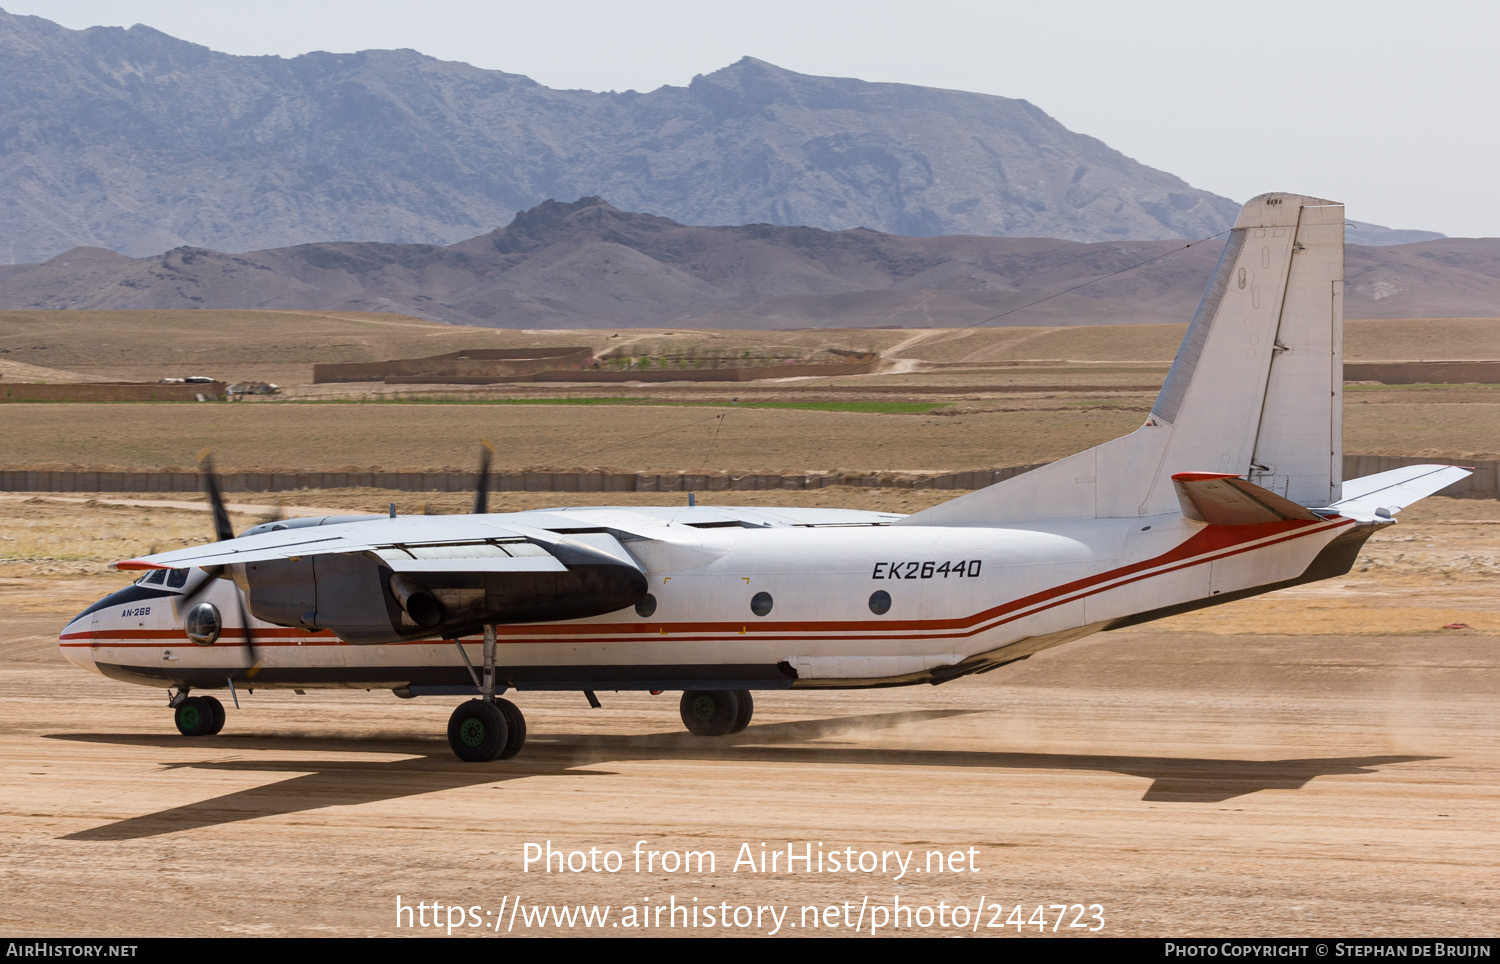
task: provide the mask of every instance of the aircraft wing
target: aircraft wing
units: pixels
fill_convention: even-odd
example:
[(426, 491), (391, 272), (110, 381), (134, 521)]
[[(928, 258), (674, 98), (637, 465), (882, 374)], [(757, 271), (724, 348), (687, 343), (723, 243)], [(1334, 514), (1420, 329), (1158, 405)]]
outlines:
[(118, 570), (208, 567), (331, 554), (370, 553), (380, 557), (392, 570), (400, 572), (461, 571), (565, 571), (567, 563), (607, 563), (640, 568), (615, 539), (601, 539), (597, 534), (580, 539), (515, 522), (500, 522), (491, 516), (449, 517), (406, 517), (298, 528), (257, 534), (116, 562)]
[(458, 638), (489, 624), (580, 618), (621, 610), (638, 602), (648, 591), (645, 572), (612, 531), (597, 528), (558, 532), (530, 525), (537, 518), (478, 514), (463, 516), (413, 516), (319, 525), (296, 525), (118, 562), (120, 569), (203, 568), (235, 580), (248, 613), (266, 622), (313, 631), (328, 629), (350, 644), (372, 644), (426, 637)]
[(1445, 465), (1414, 465), (1343, 482), (1341, 500), (1329, 507), (1343, 516), (1363, 521), (1389, 520), (1403, 508), (1437, 492), (1473, 473), (1467, 468)]

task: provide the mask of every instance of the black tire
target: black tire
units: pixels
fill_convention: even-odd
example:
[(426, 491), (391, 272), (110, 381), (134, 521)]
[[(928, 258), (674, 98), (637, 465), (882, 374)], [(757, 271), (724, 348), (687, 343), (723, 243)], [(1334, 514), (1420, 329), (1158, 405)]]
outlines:
[(720, 736), (732, 733), (739, 714), (740, 701), (735, 691), (690, 691), (684, 691), (680, 704), (680, 715), (689, 732), (701, 736)]
[(515, 757), (521, 751), (525, 744), (527, 732), (525, 720), (521, 710), (514, 703), (497, 697), (494, 702), (505, 718), (507, 729), (507, 737), (504, 747), (499, 755), (499, 759), (509, 759)]
[(746, 690), (733, 691), (738, 701), (738, 711), (732, 728), (730, 734), (743, 732), (750, 724), (753, 714), (753, 699), (750, 691)]
[(210, 707), (202, 697), (187, 697), (175, 708), (174, 721), (181, 734), (193, 737), (211, 735), (213, 726), (214, 715)]
[(505, 716), (495, 704), (476, 699), (460, 704), (450, 717), (447, 733), (451, 749), (459, 759), (468, 762), (489, 762), (498, 758), (506, 745), (508, 737)]
[(200, 697), (212, 713), (212, 723), (208, 735), (216, 735), (221, 732), (225, 724), (227, 716), (225, 708), (217, 698), (210, 696)]

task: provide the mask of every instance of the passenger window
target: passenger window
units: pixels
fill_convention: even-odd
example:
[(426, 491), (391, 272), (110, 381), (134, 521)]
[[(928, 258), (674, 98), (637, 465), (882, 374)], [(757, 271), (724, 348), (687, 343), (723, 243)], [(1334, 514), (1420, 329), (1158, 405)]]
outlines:
[(752, 597), (751, 604), (752, 611), (756, 616), (763, 617), (769, 614), (773, 607), (773, 599), (770, 593), (764, 592), (759, 592)]

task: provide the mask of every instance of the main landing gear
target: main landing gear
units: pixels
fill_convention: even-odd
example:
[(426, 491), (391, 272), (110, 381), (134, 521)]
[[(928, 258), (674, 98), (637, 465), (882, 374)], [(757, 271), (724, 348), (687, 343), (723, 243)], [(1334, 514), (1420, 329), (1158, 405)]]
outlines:
[(450, 718), (447, 731), (451, 749), (458, 758), (466, 762), (485, 762), (515, 757), (524, 745), (526, 737), (526, 724), (520, 709), (508, 700), (496, 697), (488, 701), (481, 699), (470, 700), (457, 707)]
[(520, 752), (526, 740), (526, 724), (520, 708), (495, 694), (496, 631), (492, 624), (484, 628), (483, 671), (482, 680), (475, 674), (461, 643), (455, 640), (459, 652), (480, 690), (480, 698), (462, 703), (450, 717), (447, 733), (451, 749), (460, 760), (467, 762), (483, 762), (512, 758)]
[(212, 696), (189, 696), (178, 702), (175, 708), (174, 721), (180, 732), (186, 736), (205, 736), (219, 734), (226, 722), (226, 711), (221, 702)]
[(750, 690), (726, 691), (684, 691), (680, 704), (680, 714), (685, 726), (691, 733), (701, 736), (721, 736), (742, 732), (749, 724), (753, 714), (753, 701)]

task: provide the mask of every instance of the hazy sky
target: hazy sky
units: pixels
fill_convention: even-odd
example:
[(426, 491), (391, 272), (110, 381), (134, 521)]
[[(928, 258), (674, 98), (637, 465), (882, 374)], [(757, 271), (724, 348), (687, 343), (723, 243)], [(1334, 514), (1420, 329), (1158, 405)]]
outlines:
[(567, 2), (336, 0), (0, 0), (9, 12), (42, 16), (73, 28), (141, 23), (227, 53), (294, 55), (308, 51), (408, 47), (433, 56), (523, 74), (552, 87), (639, 91), (686, 83), (748, 54), (798, 72), (969, 90), (1027, 99), (1075, 130), (1097, 137), (1131, 157), (1238, 201), (1274, 189), (1343, 200), (1352, 219), (1463, 236), (1500, 236), (1500, 110), (1500, 3), (1271, 0), (1237, 5), (1194, 2), (1053, 0), (1029, 2), (818, 0)]

